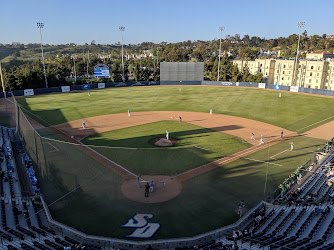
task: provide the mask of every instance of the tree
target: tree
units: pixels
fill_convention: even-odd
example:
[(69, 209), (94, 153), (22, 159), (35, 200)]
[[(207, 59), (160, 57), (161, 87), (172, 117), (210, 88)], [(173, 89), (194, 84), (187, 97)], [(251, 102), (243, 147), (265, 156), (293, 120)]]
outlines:
[(142, 77), (141, 68), (140, 69), (139, 64), (136, 64), (135, 68), (134, 69), (134, 77), (135, 81), (140, 81)]
[(304, 30), (305, 31), (301, 34), (305, 37), (307, 37), (307, 30)]
[(250, 39), (249, 35), (246, 34), (246, 36), (245, 34), (242, 40), (246, 43), (249, 43)]
[(114, 63), (111, 68), (112, 75), (114, 83), (115, 82), (122, 82), (122, 73), (120, 69), (120, 67), (118, 63)]
[(235, 64), (234, 64), (232, 69), (231, 76), (231, 81), (237, 82), (240, 81), (242, 76), (240, 71), (239, 70), (237, 65)]
[(96, 44), (95, 40), (92, 40), (91, 43), (91, 45), (96, 45)]
[(248, 82), (249, 80), (250, 75), (251, 75), (247, 64), (244, 64), (242, 72), (242, 81), (244, 82)]
[(153, 72), (153, 80), (156, 81), (160, 81), (160, 71), (157, 67)]
[(19, 50), (16, 50), (13, 54), (14, 57), (17, 58), (15, 57), (20, 57), (21, 55)]

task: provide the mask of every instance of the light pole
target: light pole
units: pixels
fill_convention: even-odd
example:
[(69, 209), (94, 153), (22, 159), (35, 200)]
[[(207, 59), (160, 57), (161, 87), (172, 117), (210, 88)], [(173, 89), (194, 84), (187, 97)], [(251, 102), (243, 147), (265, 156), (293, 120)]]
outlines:
[(218, 68), (218, 72), (217, 81), (219, 81), (219, 77), (220, 65), (221, 49), (221, 45), (222, 31), (224, 31), (224, 27), (222, 26), (219, 27), (220, 35), (220, 39), (219, 54)]
[(301, 32), (301, 28), (305, 26), (305, 22), (298, 22), (297, 25), (298, 26), (300, 30), (299, 31), (299, 35), (297, 49), (295, 63), (294, 71), (293, 80), (292, 86), (295, 86), (296, 85), (295, 81), (295, 77), (297, 68), (297, 64), (299, 49), (300, 40)]
[(123, 26), (119, 26), (119, 30), (121, 31), (121, 37), (122, 53), (122, 81), (125, 82), (124, 71), (124, 65), (123, 50), (123, 32), (125, 29), (125, 27)]
[(47, 89), (48, 87), (48, 85), (46, 73), (45, 63), (43, 50), (42, 43), (42, 35), (41, 30), (44, 26), (44, 23), (42, 23), (39, 22), (38, 21), (37, 26), (40, 30), (41, 47), (42, 54), (43, 66), (43, 67), (45, 79), (45, 85)]
[[(74, 76), (75, 78), (74, 83), (77, 83), (76, 82), (76, 72), (75, 61), (77, 56), (75, 55), (72, 56), (72, 57), (74, 64)], [(74, 85), (75, 85), (76, 84), (74, 84)]]
[(2, 73), (1, 62), (0, 63), (0, 74), (2, 87), (5, 99), (6, 97), (7, 99), (6, 95), (6, 92), (4, 84), (4, 81)]

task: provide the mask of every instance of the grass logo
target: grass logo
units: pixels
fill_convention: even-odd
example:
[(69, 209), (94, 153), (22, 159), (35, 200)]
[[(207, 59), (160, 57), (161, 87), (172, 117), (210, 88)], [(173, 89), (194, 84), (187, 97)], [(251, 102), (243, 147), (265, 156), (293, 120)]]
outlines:
[(135, 228), (137, 229), (130, 235), (129, 235), (125, 237), (140, 238), (149, 238), (153, 236), (157, 231), (160, 227), (160, 223), (150, 223), (146, 220), (152, 219), (154, 215), (150, 214), (136, 214), (133, 218), (129, 219), (129, 221), (125, 224), (120, 227)]

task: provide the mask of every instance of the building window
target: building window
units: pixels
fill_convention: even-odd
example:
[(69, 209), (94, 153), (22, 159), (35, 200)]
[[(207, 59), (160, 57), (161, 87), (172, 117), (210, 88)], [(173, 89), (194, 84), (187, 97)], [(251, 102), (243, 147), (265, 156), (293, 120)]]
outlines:
[(322, 69), (320, 68), (322, 67), (318, 66), (318, 70)]
[(318, 83), (318, 79), (316, 79), (316, 83)]
[(282, 74), (285, 74), (285, 71), (283, 71)]
[(277, 73), (279, 73), (279, 70), (277, 70)]
[(288, 80), (290, 80), (290, 77), (288, 77)]
[(314, 75), (312, 74), (314, 73), (310, 72), (310, 76)]
[(291, 71), (289, 71), (289, 76), (291, 73)]
[(331, 76), (334, 77), (334, 73), (332, 73)]
[(264, 74), (267, 75), (268, 75), (268, 73)]
[(319, 73), (317, 73), (317, 76), (319, 76)]
[(289, 68), (292, 68), (292, 64), (289, 64)]
[(311, 66), (311, 70), (315, 69), (314, 68), (314, 66)]
[(282, 80), (284, 80), (284, 77), (282, 77)]
[(260, 74), (262, 70), (260, 68), (259, 70)]
[(312, 83), (312, 79), (309, 79), (309, 83)]
[(287, 66), (284, 64), (283, 67), (284, 68)]
[(260, 67), (262, 67), (262, 64), (260, 64)]

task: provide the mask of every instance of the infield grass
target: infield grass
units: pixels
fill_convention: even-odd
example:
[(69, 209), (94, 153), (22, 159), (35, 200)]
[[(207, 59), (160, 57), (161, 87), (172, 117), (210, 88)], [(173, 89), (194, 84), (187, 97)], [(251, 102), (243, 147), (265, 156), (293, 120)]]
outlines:
[[(155, 175), (171, 175), (178, 174), (190, 169), (243, 150), (251, 146), (249, 143), (243, 141), (237, 137), (220, 132), (183, 122), (171, 121), (160, 121), (157, 122), (120, 129), (92, 135), (84, 139), (82, 142), (87, 145), (106, 146), (104, 147), (91, 147), (95, 150), (136, 174)], [(153, 144), (153, 139), (165, 137), (165, 129), (170, 132), (170, 137), (179, 140), (175, 146), (162, 148)]]
[(59, 124), (74, 120), (101, 115), (126, 112), (129, 108), (131, 112), (142, 111), (184, 111), (207, 112), (212, 108), (214, 113), (225, 114), (257, 120), (295, 131), (302, 132), (330, 121), (334, 119), (334, 99), (325, 97), (283, 92), (281, 98), (278, 97), (278, 91), (273, 91), (249, 88), (233, 87), (191, 86), (182, 86), (182, 92), (179, 92), (179, 86), (153, 86), (149, 87), (110, 88), (101, 90), (91, 90), (90, 98), (86, 91), (43, 95), (17, 99), (22, 107), (35, 115), (34, 118), (46, 126)]

